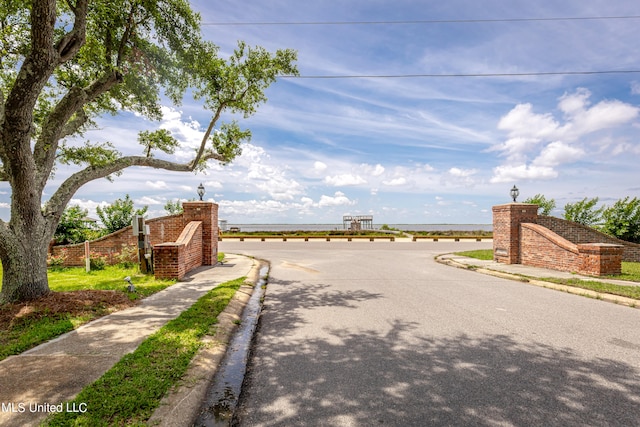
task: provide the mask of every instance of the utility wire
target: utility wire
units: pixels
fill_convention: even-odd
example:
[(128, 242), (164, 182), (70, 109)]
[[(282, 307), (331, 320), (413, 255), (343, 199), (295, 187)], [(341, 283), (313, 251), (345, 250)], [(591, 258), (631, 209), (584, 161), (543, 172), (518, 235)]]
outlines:
[(310, 26), (331, 25), (404, 25), (427, 24), (469, 23), (487, 23), (510, 22), (534, 22), (557, 21), (578, 21), (601, 20), (621, 20), (640, 19), (640, 15), (629, 15), (625, 16), (603, 16), (581, 17), (560, 17), (538, 18), (513, 18), (491, 19), (460, 19), (438, 20), (409, 20), (387, 21), (320, 21), (298, 22), (209, 22), (201, 23), (202, 26), (301, 26), (306, 25)]
[(538, 76), (576, 75), (592, 75), (615, 74), (640, 74), (640, 70), (604, 70), (600, 71), (569, 71), (547, 72), (533, 72), (511, 73), (466, 73), (444, 74), (407, 74), (385, 75), (289, 75), (278, 76), (279, 78), (290, 79), (374, 79), (397, 78), (453, 78), (476, 77), (515, 77)]

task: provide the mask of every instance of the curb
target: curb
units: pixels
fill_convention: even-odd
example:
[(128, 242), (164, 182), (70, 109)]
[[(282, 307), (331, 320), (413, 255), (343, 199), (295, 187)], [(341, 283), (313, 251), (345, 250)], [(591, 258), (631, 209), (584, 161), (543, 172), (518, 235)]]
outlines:
[(218, 316), (218, 322), (215, 326), (216, 332), (211, 336), (207, 335), (203, 339), (204, 345), (193, 358), (186, 373), (174, 387), (168, 391), (153, 414), (147, 422), (149, 425), (167, 427), (185, 427), (192, 426), (205, 399), (207, 390), (217, 371), (221, 362), (225, 355), (230, 341), (238, 327), (237, 321), (241, 320), (242, 314), (254, 290), (255, 285), (260, 278), (259, 273), (261, 267), (269, 264), (260, 260), (255, 260), (246, 281), (252, 286), (243, 285), (238, 289), (227, 306)]
[(460, 263), (450, 259), (441, 259), (440, 255), (435, 257), (436, 261), (442, 264), (473, 271), (492, 276), (521, 282), (540, 287), (564, 292), (575, 295), (583, 296), (633, 308), (640, 308), (640, 302), (634, 299), (610, 294), (602, 293), (586, 289), (539, 280), (534, 279), (527, 277), (505, 272), (483, 268), (470, 268), (470, 265)]

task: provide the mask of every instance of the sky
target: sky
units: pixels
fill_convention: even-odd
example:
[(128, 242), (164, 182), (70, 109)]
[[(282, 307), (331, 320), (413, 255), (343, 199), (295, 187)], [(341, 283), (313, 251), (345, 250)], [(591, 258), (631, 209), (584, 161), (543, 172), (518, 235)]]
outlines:
[[(343, 215), (373, 215), (375, 224), (491, 224), (491, 206), (510, 202), (509, 190), (515, 185), (520, 189), (519, 202), (540, 193), (557, 201), (553, 214), (561, 217), (565, 204), (596, 196), (607, 206), (623, 197), (640, 197), (640, 72), (600, 73), (606, 71), (640, 71), (640, 4), (635, 0), (548, 0), (422, 1), (400, 0), (238, 1), (198, 0), (190, 3), (201, 15), (205, 37), (219, 46), (222, 58), (230, 55), (239, 40), (271, 50), (290, 48), (296, 50), (301, 78), (280, 78), (267, 91), (268, 101), (249, 119), (235, 118), (254, 135), (235, 161), (224, 167), (212, 161), (206, 173), (194, 174), (131, 167), (111, 183), (103, 179), (86, 185), (71, 199), (95, 217), (95, 208), (130, 194), (138, 207), (149, 205), (149, 217), (162, 216), (166, 201), (195, 199), (197, 186), (202, 182), (206, 189), (205, 199), (219, 203), (219, 216), (232, 224), (259, 223), (341, 223)], [(151, 122), (129, 113), (99, 119), (99, 129), (84, 134), (91, 141), (110, 141), (125, 154), (138, 154), (137, 131), (161, 127), (170, 130), (185, 146), (175, 156), (184, 162), (198, 143), (211, 115), (198, 102), (187, 99), (179, 108), (166, 103), (160, 123)], [(0, 182), (0, 218), (8, 219), (10, 195), (8, 185)], [(60, 183), (67, 170), (60, 168), (49, 189)]]

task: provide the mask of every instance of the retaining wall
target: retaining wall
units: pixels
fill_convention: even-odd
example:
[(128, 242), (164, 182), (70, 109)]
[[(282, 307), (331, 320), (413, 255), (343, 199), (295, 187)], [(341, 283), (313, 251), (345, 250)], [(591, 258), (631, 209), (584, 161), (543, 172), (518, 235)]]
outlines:
[(617, 245), (621, 245), (624, 247), (623, 256), (623, 261), (640, 262), (640, 244), (633, 243), (621, 240), (598, 231), (592, 228), (556, 217), (548, 216), (538, 216), (536, 223), (541, 225), (547, 228), (566, 239), (577, 244), (598, 242)]
[[(150, 219), (145, 221), (150, 230), (149, 241), (153, 248), (155, 277), (168, 277), (181, 279), (190, 270), (202, 265), (213, 265), (217, 264), (218, 244), (218, 205), (212, 202), (183, 202), (184, 213), (180, 214)], [(132, 227), (129, 226), (94, 241), (89, 242), (90, 250), (106, 256), (108, 263), (114, 264), (118, 263), (117, 255), (121, 253), (124, 247), (130, 247), (137, 253), (137, 236), (132, 235)], [(67, 257), (64, 266), (84, 266), (84, 243), (74, 245), (50, 246), (50, 255), (60, 256), (66, 250)]]
[(529, 204), (512, 203), (493, 207), (494, 243), (494, 260), (506, 264), (520, 264), (597, 276), (616, 274), (621, 274), (621, 260), (637, 261), (640, 257), (640, 245), (619, 240), (579, 224), (557, 218), (537, 215), (538, 205)]
[(157, 278), (170, 278), (181, 279), (191, 270), (203, 265), (203, 229), (201, 221), (191, 221), (184, 229), (182, 233), (175, 242), (169, 242), (158, 244), (153, 247), (154, 257), (154, 273)]

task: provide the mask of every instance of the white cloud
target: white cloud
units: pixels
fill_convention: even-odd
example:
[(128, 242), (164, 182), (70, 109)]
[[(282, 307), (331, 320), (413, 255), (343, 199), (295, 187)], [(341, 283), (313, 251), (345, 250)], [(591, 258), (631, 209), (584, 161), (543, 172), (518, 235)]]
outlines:
[(574, 94), (565, 93), (559, 100), (558, 107), (568, 117), (575, 116), (585, 111), (585, 109), (590, 103), (589, 99), (591, 95), (590, 91), (584, 88), (578, 88)]
[(455, 167), (454, 167), (449, 170), (449, 174), (452, 176), (456, 177), (460, 177), (464, 178), (469, 177), (476, 174), (477, 170), (476, 169), (472, 169), (466, 170)]
[(634, 95), (640, 95), (640, 82), (637, 81), (633, 81), (631, 84), (631, 93)]
[(148, 205), (163, 205), (167, 202), (157, 199), (159, 198), (155, 198), (147, 196), (144, 196), (140, 198), (135, 200), (135, 202), (136, 206), (141, 205), (139, 206)]
[(537, 114), (533, 112), (533, 106), (528, 103), (520, 104), (515, 107), (506, 115), (501, 118), (498, 124), (498, 129), (508, 131), (509, 136), (536, 140), (541, 138), (545, 138), (555, 134), (559, 126), (558, 122), (554, 119), (551, 113), (541, 114)]
[[(531, 104), (519, 104), (499, 120), (498, 129), (507, 131), (509, 138), (503, 143), (493, 147), (490, 151), (499, 151), (506, 157), (504, 164), (495, 168), (491, 182), (508, 182), (519, 179), (544, 180), (556, 178), (560, 173), (554, 168), (578, 161), (591, 153), (615, 155), (620, 144), (615, 141), (615, 133), (618, 128), (635, 120), (640, 114), (640, 108), (617, 100), (604, 100), (592, 105), (590, 100), (592, 93), (583, 87), (571, 93), (566, 93), (558, 99), (558, 110), (563, 113), (563, 125), (550, 113), (539, 114), (534, 112)], [(595, 133), (604, 130), (609, 130), (608, 134), (603, 136)], [(608, 148), (608, 153), (603, 153), (604, 147)]]
[(533, 162), (534, 165), (552, 167), (567, 163), (574, 162), (583, 157), (585, 153), (582, 149), (570, 146), (562, 142), (557, 141), (551, 143), (545, 147), (537, 158)]
[(4, 208), (8, 209), (10, 208), (10, 204), (8, 203), (0, 202), (0, 208)]
[(325, 177), (324, 182), (329, 185), (336, 186), (354, 186), (368, 183), (365, 179), (358, 175), (348, 174), (341, 174), (343, 175), (329, 176)]
[(348, 206), (353, 205), (356, 203), (351, 200), (342, 192), (339, 191), (334, 194), (334, 196), (330, 196), (322, 195), (318, 204), (319, 207), (325, 207)]
[(298, 205), (274, 200), (222, 200), (218, 203), (220, 207), (220, 212), (223, 212), (226, 217), (255, 218), (259, 219), (275, 215), (280, 215), (285, 214), (289, 211), (298, 207)]
[(317, 172), (322, 172), (326, 170), (328, 166), (324, 163), (320, 161), (316, 161), (315, 163), (314, 161), (314, 170), (319, 171)]
[(572, 140), (576, 140), (588, 134), (596, 132), (600, 130), (613, 128), (633, 120), (638, 116), (640, 110), (636, 107), (617, 100), (604, 100), (591, 107), (590, 97), (592, 92), (584, 88), (579, 88), (573, 94), (565, 93), (559, 100), (558, 107), (565, 115), (567, 122), (562, 129), (563, 133), (557, 136)]
[(383, 181), (383, 184), (389, 186), (399, 186), (406, 185), (407, 181), (406, 178), (402, 177), (397, 177), (399, 178), (390, 179), (392, 180)]
[(264, 148), (251, 144), (244, 144), (242, 153), (231, 166), (231, 175), (237, 177), (239, 182), (235, 183), (243, 185), (249, 188), (254, 188), (276, 200), (291, 200), (303, 193), (303, 186), (294, 179), (287, 177), (287, 169), (275, 164)]
[[(191, 118), (183, 120), (182, 112), (169, 107), (161, 107), (162, 119), (160, 123), (159, 128), (168, 130), (177, 140), (181, 142), (180, 146), (175, 152), (175, 157), (181, 162), (194, 157), (194, 149), (200, 146), (204, 133), (201, 129), (199, 122)], [(162, 155), (158, 152), (158, 156)]]
[(446, 185), (461, 186), (467, 186), (465, 187), (473, 186), (475, 183), (473, 176), (479, 172), (475, 169), (464, 169), (456, 167), (452, 167), (442, 178), (442, 182)]
[(522, 164), (520, 165), (505, 165), (494, 168), (493, 172), (494, 174), (490, 181), (492, 183), (509, 183), (524, 179), (529, 180), (546, 180), (556, 178), (559, 173), (552, 168), (547, 166), (539, 166)]
[(97, 218), (96, 207), (100, 206), (102, 208), (109, 205), (109, 203), (105, 201), (100, 202), (96, 202), (92, 200), (85, 200), (76, 198), (72, 198), (67, 205), (67, 208), (76, 205), (83, 209), (87, 209), (89, 217)]
[(146, 181), (146, 185), (151, 188), (156, 189), (168, 189), (169, 187), (165, 181)]
[(361, 164), (359, 168), (363, 173), (370, 175), (374, 177), (378, 177), (384, 174), (385, 170), (385, 169), (381, 164), (377, 164), (374, 166), (367, 164)]
[(223, 187), (222, 183), (218, 181), (209, 180), (202, 183), (204, 185), (206, 190), (213, 189), (222, 189)]

